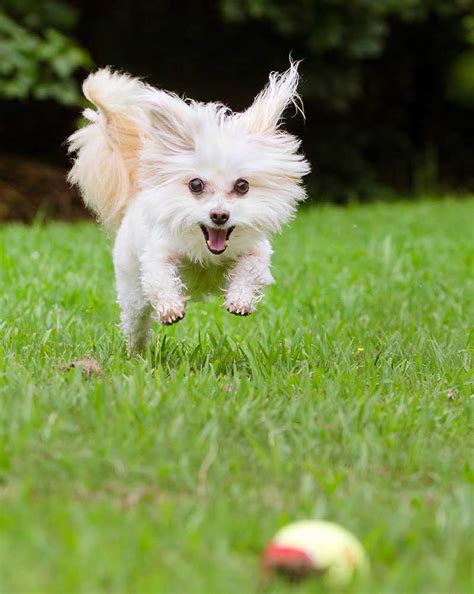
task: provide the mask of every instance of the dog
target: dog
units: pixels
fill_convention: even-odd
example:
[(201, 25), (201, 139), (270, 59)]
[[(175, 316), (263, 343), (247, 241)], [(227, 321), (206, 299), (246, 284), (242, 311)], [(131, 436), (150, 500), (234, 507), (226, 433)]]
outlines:
[(130, 353), (145, 346), (152, 318), (167, 326), (183, 319), (188, 298), (224, 291), (224, 305), (230, 313), (242, 316), (251, 314), (261, 298), (263, 288), (274, 281), (269, 267), (272, 252), (270, 237), (294, 216), (296, 205), (307, 197), (301, 181), (311, 168), (300, 150), (301, 140), (281, 129), (283, 114), (291, 105), (304, 116), (297, 88), (299, 80), (298, 63), (292, 61), (285, 73), (271, 73), (267, 85), (246, 111), (235, 113), (221, 103), (203, 103), (181, 98), (173, 93), (157, 89), (136, 78), (104, 68), (90, 74), (83, 84), (84, 95), (96, 108), (83, 111), (89, 124), (69, 136), (68, 143), (73, 162), (68, 180), (79, 188), (85, 203), (105, 226), (116, 231), (113, 253), (118, 301), (121, 311), (121, 325)]

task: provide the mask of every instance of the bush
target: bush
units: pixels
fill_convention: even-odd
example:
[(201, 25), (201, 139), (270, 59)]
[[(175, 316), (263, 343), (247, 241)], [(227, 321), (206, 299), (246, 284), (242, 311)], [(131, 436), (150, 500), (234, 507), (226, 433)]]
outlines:
[(52, 99), (60, 103), (68, 105), (78, 103), (80, 95), (73, 75), (79, 68), (87, 68), (92, 64), (88, 53), (70, 37), (70, 32), (76, 22), (77, 16), (74, 10), (64, 3), (56, 0), (7, 0), (3, 9), (0, 13), (0, 79), (0, 97), (11, 99)]

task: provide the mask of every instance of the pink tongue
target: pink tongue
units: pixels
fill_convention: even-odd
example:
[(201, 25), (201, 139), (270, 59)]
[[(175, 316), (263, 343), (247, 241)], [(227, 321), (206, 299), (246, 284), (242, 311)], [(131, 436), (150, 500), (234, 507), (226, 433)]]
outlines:
[(226, 246), (227, 229), (216, 229), (208, 227), (207, 226), (207, 230), (209, 237), (207, 241), (209, 248), (214, 251), (219, 252), (223, 251)]

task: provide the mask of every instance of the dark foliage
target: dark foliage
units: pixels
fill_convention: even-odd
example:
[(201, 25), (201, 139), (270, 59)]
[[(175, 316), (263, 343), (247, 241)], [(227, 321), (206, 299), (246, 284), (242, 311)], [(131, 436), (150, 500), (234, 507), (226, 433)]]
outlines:
[[(114, 2), (85, 0), (68, 3), (58, 0), (39, 0), (33, 5), (47, 7), (33, 19), (27, 9), (33, 0), (6, 2), (6, 17), (39, 40), (50, 40), (53, 30), (60, 37), (45, 50), (48, 57), (39, 62), (19, 91), (15, 91), (16, 66), (0, 70), (0, 96), (4, 97), (0, 126), (6, 151), (44, 158), (61, 166), (67, 163), (61, 143), (77, 122), (78, 108), (60, 106), (75, 101), (71, 80), (79, 81), (93, 62), (95, 67), (109, 64), (142, 77), (155, 84), (201, 100), (222, 100), (235, 109), (245, 108), (265, 82), (269, 71), (286, 69), (290, 52), (296, 58), (303, 58), (301, 87), (307, 115), (305, 124), (298, 118), (288, 120), (288, 127), (303, 137), (305, 149), (314, 169), (309, 182), (315, 199), (328, 199), (343, 203), (353, 199), (389, 196), (392, 191), (428, 191), (474, 189), (474, 13), (469, 0), (317, 0), (186, 0), (118, 0)], [(11, 47), (12, 39), (3, 32), (0, 21), (0, 47)]]

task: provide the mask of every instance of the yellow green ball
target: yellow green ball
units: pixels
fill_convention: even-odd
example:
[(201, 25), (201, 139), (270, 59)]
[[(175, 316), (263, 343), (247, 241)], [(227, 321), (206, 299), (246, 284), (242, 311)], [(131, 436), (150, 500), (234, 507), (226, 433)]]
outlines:
[(318, 575), (328, 586), (343, 587), (349, 584), (357, 574), (364, 575), (368, 574), (369, 564), (368, 559), (360, 542), (353, 534), (344, 528), (332, 522), (313, 520), (304, 520), (290, 524), (278, 531), (268, 546), (263, 557), (263, 570), (267, 573), (280, 573), (291, 579), (299, 579), (312, 575)]

